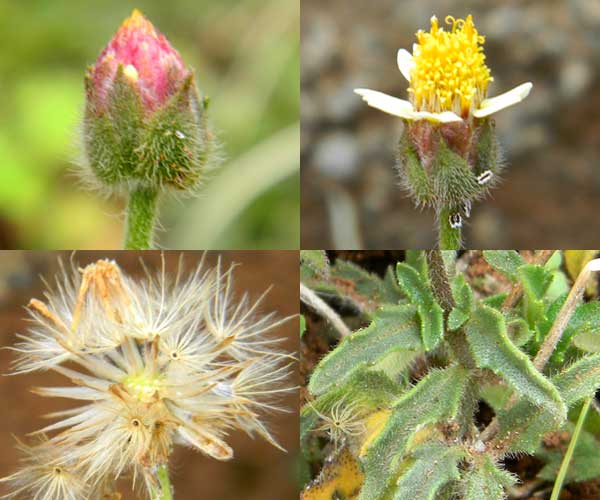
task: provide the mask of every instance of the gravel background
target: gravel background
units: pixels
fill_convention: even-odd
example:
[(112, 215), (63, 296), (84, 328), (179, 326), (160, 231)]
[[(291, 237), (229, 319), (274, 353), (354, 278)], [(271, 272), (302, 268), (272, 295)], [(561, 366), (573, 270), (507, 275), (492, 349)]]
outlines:
[(488, 95), (496, 95), (528, 80), (535, 83), (531, 94), (524, 102), (495, 115), (498, 132), (508, 165), (501, 183), (487, 200), (477, 204), (465, 233), (468, 248), (591, 248), (599, 246), (600, 178), (600, 0), (477, 1), (437, 0), (404, 1), (394, 0), (303, 0), (301, 13), (302, 59), (301, 109), (302, 117), (302, 248), (425, 248), (434, 245), (433, 213), (416, 211), (399, 187), (394, 168), (395, 147), (401, 131), (401, 120), (368, 107), (351, 89), (364, 86), (406, 99), (406, 82), (396, 67), (396, 53), (399, 47), (411, 48), (417, 29), (428, 29), (430, 15), (463, 17), (472, 12), (477, 29), (486, 37), (487, 62), (495, 79)]

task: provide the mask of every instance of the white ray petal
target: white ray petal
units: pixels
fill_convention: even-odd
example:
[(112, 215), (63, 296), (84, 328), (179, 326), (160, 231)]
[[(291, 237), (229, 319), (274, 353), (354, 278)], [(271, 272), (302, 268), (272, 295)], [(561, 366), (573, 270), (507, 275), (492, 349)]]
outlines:
[(479, 109), (473, 112), (473, 116), (480, 118), (488, 116), (498, 111), (518, 103), (520, 102), (528, 96), (533, 86), (531, 82), (527, 82), (518, 86), (507, 92), (495, 97), (483, 100), (480, 105)]
[(354, 92), (362, 97), (365, 102), (370, 106), (390, 114), (404, 118), (410, 119), (410, 116), (413, 112), (412, 104), (408, 101), (390, 96), (381, 92), (365, 89), (355, 89)]
[(431, 122), (438, 123), (442, 123), (461, 122), (462, 118), (454, 113), (449, 111), (438, 113), (434, 113), (423, 111), (413, 111), (408, 119), (417, 121), (420, 120), (427, 120)]
[(399, 49), (397, 55), (397, 63), (400, 71), (409, 83), (411, 79), (411, 72), (415, 65), (412, 54), (405, 49)]

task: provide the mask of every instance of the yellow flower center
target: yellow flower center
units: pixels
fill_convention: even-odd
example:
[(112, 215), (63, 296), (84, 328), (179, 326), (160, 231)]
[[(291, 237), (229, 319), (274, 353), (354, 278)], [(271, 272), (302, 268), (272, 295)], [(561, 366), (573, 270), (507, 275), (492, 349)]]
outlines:
[(135, 375), (131, 375), (124, 379), (122, 383), (130, 395), (142, 402), (151, 402), (154, 398), (155, 393), (161, 389), (163, 385), (163, 377), (155, 375), (153, 376), (143, 373)]
[(471, 107), (477, 107), (486, 94), (488, 83), (493, 80), (489, 69), (485, 64), (485, 56), (483, 52), (484, 37), (478, 34), (473, 23), (472, 16), (468, 15), (467, 20), (455, 19), (451, 16), (446, 17), (445, 22), (453, 27), (450, 32), (438, 27), (438, 19), (432, 16), (430, 32), (419, 31), (416, 35), (418, 43), (415, 47), (413, 53), (414, 66), (411, 72), (411, 85), (408, 90), (411, 94), (415, 109), (433, 112), (452, 111), (466, 118)]

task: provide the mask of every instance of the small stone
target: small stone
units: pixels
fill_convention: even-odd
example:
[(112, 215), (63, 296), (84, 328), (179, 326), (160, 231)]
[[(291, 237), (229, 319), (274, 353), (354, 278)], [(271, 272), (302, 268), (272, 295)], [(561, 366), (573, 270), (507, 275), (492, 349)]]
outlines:
[(353, 136), (347, 132), (336, 131), (325, 136), (316, 146), (314, 154), (314, 163), (321, 173), (325, 175), (341, 181), (351, 179), (357, 172), (359, 164), (359, 151)]

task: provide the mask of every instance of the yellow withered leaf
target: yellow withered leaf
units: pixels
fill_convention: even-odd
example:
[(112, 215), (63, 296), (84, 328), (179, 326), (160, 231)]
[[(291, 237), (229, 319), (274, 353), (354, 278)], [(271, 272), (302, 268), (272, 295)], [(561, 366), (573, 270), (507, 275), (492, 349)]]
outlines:
[(365, 436), (361, 446), (360, 453), (361, 457), (365, 456), (369, 447), (382, 430), (390, 415), (391, 411), (387, 409), (383, 409), (373, 413), (368, 416), (365, 421), (365, 426), (366, 430), (364, 436)]
[(363, 483), (364, 477), (357, 460), (352, 455), (348, 449), (344, 447), (333, 461), (326, 463), (318, 477), (310, 484), (306, 488), (302, 493), (300, 499), (303, 500), (335, 500), (339, 498), (346, 500), (356, 500)]
[[(565, 250), (564, 252), (565, 266), (570, 277), (574, 282), (585, 265), (597, 255), (598, 250)], [(590, 279), (586, 291), (588, 295), (594, 295), (596, 292), (597, 284), (595, 279)]]

